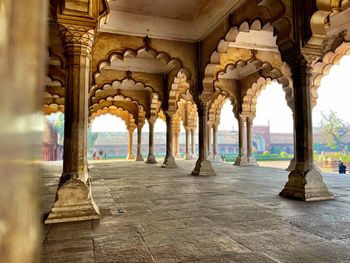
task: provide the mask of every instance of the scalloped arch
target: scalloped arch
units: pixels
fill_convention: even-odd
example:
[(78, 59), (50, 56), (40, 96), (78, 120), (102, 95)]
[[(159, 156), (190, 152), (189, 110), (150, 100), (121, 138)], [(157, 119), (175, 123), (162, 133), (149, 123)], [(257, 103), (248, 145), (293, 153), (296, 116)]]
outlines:
[(350, 42), (344, 42), (333, 51), (326, 53), (323, 57), (322, 61), (317, 63), (313, 65), (312, 71), (311, 84), (311, 103), (313, 108), (316, 105), (318, 96), (318, 92), (317, 91), (321, 84), (321, 81), (324, 76), (328, 75), (333, 65), (338, 65), (341, 59), (345, 56), (350, 55)]
[(262, 91), (270, 84), (273, 82), (276, 82), (282, 85), (282, 88), (285, 93), (285, 98), (288, 106), (293, 112), (293, 105), (294, 101), (293, 96), (293, 90), (291, 87), (291, 80), (285, 77), (277, 78), (269, 78), (259, 77), (257, 81), (253, 83), (253, 85), (247, 91), (243, 98), (242, 109), (241, 116), (255, 116), (256, 110), (257, 99)]
[[(259, 18), (258, 14), (255, 19), (249, 23), (245, 21), (237, 25), (233, 25), (227, 32), (224, 38), (221, 39), (217, 45), (216, 49), (212, 52), (209, 63), (206, 65), (204, 74), (203, 85), (204, 89), (203, 91), (204, 97), (210, 95), (212, 92), (218, 71), (222, 70), (220, 66), (222, 60), (222, 56), (228, 52), (230, 42), (236, 42), (237, 37), (241, 32), (260, 31), (270, 31), (272, 35), (275, 28), (276, 29), (277, 35), (276, 45), (281, 45), (291, 39), (291, 27), (290, 22), (287, 18), (283, 17), (284, 11), (284, 6), (281, 1), (262, 0), (258, 5), (258, 10), (264, 10), (269, 22), (262, 22)], [(245, 61), (252, 59), (252, 57), (240, 60)]]
[(102, 69), (106, 67), (111, 65), (112, 61), (116, 60), (120, 60), (122, 61), (126, 58), (144, 58), (151, 59), (164, 62), (167, 65), (173, 65), (176, 67), (182, 67), (182, 63), (179, 59), (170, 57), (167, 53), (163, 52), (159, 52), (152, 48), (141, 47), (141, 48), (135, 50), (130, 48), (123, 51), (115, 51), (111, 52), (107, 58), (102, 60), (98, 63), (97, 70), (93, 74), (93, 80), (96, 84), (96, 79), (100, 76)]

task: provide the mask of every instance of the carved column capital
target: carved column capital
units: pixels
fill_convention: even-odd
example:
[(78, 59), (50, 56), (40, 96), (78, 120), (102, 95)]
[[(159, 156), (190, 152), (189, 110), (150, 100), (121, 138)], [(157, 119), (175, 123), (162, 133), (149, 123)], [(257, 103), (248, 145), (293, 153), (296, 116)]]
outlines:
[(95, 29), (90, 27), (86, 27), (78, 25), (66, 24), (58, 24), (58, 27), (60, 34), (65, 50), (68, 54), (85, 53), (85, 55), (90, 56), (93, 43), (94, 43)]

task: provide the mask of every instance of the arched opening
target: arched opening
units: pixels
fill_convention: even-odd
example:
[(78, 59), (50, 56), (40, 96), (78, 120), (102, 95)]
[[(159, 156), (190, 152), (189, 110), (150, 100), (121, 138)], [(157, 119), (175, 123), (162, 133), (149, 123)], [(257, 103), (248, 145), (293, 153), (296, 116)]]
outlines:
[[(166, 154), (166, 127), (165, 116), (161, 113), (158, 118), (156, 120), (154, 127), (154, 153), (157, 159), (158, 158), (164, 158), (164, 157)], [(160, 116), (161, 114), (163, 117)]]
[[(88, 158), (93, 160), (112, 159), (124, 159), (127, 157), (128, 149), (128, 132), (125, 121), (121, 117), (107, 113), (96, 117), (92, 120), (88, 134)], [(134, 141), (136, 140), (136, 136), (134, 132)]]
[(42, 152), (41, 156), (43, 161), (57, 161), (63, 159), (63, 154), (64, 132), (64, 114), (61, 112), (55, 112), (45, 116), (45, 122), (44, 133), (42, 139), (42, 148), (41, 152)]
[(318, 165), (320, 169), (327, 172), (332, 171), (338, 171), (339, 162), (341, 161), (348, 167), (350, 167), (350, 156), (348, 151), (350, 148), (350, 120), (348, 107), (350, 95), (350, 92), (347, 86), (350, 81), (350, 77), (349, 73), (350, 67), (350, 56), (346, 55), (333, 64), (328, 65), (329, 69), (321, 77), (320, 84), (315, 91), (316, 99), (312, 114), (313, 120), (313, 132), (314, 154), (315, 161)]
[(219, 117), (219, 123), (217, 127), (217, 147), (218, 147), (217, 151), (221, 158), (226, 162), (233, 162), (236, 158), (238, 154), (238, 124), (237, 120), (234, 115), (233, 111), (233, 107), (229, 99), (225, 99), (223, 102), (222, 107), (217, 113)]
[(287, 168), (290, 161), (293, 157), (292, 149), (294, 149), (294, 143), (293, 120), (292, 111), (287, 104), (286, 98), (286, 94), (282, 87), (282, 85), (274, 81), (264, 86), (266, 87), (257, 94), (256, 107), (256, 115), (253, 122), (253, 142), (256, 161), (260, 161), (261, 166), (280, 167)]

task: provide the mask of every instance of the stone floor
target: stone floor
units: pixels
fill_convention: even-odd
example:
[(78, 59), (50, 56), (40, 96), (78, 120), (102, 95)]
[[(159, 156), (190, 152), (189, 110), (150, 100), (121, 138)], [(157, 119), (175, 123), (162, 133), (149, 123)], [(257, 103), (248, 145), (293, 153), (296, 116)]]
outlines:
[[(164, 169), (157, 165), (147, 165), (141, 162), (123, 162), (95, 163), (90, 173), (93, 179), (93, 196), (100, 209), (102, 216), (101, 220), (43, 226), (43, 237), (42, 258), (43, 262), (162, 262), (168, 263), (173, 262), (313, 262), (350, 262), (350, 175), (325, 175), (324, 179), (332, 192), (337, 195), (336, 200), (308, 203), (280, 198), (278, 194), (286, 181), (288, 173), (280, 169), (261, 167), (236, 167), (229, 164), (214, 164), (218, 175), (214, 177), (196, 177), (189, 175), (195, 163), (191, 161), (178, 161), (179, 169)], [(62, 165), (47, 164), (43, 165), (42, 181), (43, 193), (42, 204), (43, 214), (49, 211), (53, 201)]]

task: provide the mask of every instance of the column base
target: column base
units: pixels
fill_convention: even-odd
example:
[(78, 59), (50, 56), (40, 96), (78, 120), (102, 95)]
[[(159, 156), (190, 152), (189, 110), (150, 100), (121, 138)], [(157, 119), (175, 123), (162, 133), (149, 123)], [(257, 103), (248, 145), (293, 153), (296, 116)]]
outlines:
[(136, 161), (144, 161), (143, 156), (140, 154), (138, 154), (136, 158)]
[(165, 157), (164, 163), (163, 163), (161, 167), (164, 168), (176, 168), (178, 167), (175, 161), (175, 158), (172, 156), (168, 157)]
[(221, 155), (217, 154), (213, 156), (212, 162), (219, 163), (223, 162)]
[(148, 154), (148, 155), (147, 159), (145, 163), (148, 164), (157, 164), (157, 162), (154, 155), (152, 154)]
[(251, 166), (258, 166), (258, 164), (254, 156), (249, 156), (251, 157), (247, 157), (248, 165)]
[(132, 154), (128, 154), (126, 159), (128, 160), (132, 160), (135, 159), (134, 155)]
[(210, 161), (206, 159), (203, 159), (199, 158), (196, 163), (196, 165), (194, 169), (191, 174), (197, 176), (215, 176), (216, 174), (215, 170), (214, 170)]
[(286, 198), (305, 201), (312, 201), (331, 200), (335, 198), (333, 194), (330, 192), (325, 184), (321, 175), (317, 170), (313, 168), (309, 171), (305, 171), (302, 167), (298, 168), (296, 165), (296, 169), (289, 174), (288, 181), (285, 185), (283, 190), (281, 191), (279, 195)]
[(88, 180), (88, 185), (80, 180), (74, 179), (70, 179), (59, 186), (56, 196), (56, 200), (46, 220), (45, 219), (45, 224), (79, 221), (98, 219), (100, 218), (100, 213), (98, 208), (91, 195), (90, 178)]
[(192, 160), (193, 159), (191, 154), (190, 153), (186, 153), (184, 157), (184, 160)]
[(295, 168), (295, 159), (293, 158), (290, 162), (289, 166), (286, 168), (286, 171), (293, 171)]
[(234, 164), (236, 166), (240, 166), (249, 165), (248, 160), (246, 156), (238, 156), (235, 161)]

